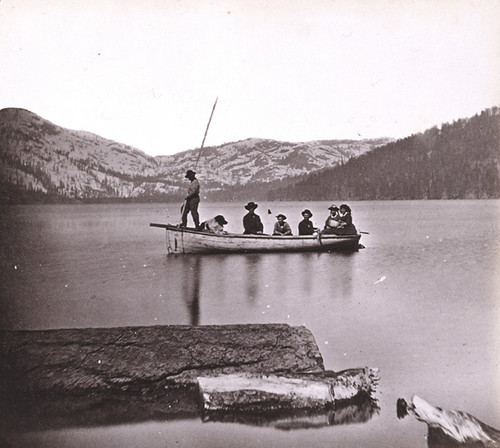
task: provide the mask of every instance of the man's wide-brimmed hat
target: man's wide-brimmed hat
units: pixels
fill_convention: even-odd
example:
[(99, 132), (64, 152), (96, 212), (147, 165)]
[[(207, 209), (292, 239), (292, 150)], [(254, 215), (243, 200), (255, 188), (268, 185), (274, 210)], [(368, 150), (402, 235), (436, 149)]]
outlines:
[(187, 178), (192, 177), (190, 176), (197, 174), (192, 170), (188, 170), (186, 173), (185, 178)]
[(313, 215), (309, 209), (305, 209), (305, 210), (300, 213), (304, 216), (307, 215), (310, 217), (314, 216)]
[(259, 205), (253, 202), (249, 202), (246, 206), (245, 204), (245, 209), (249, 210), (252, 209), (256, 209), (258, 206)]
[(227, 224), (227, 222), (223, 216), (222, 215), (218, 215), (214, 218), (219, 224), (223, 225)]
[(280, 217), (284, 219), (282, 220), (286, 220), (288, 218), (283, 214), (278, 214), (276, 217), (278, 220)]
[(339, 210), (339, 207), (337, 205), (333, 204), (329, 207), (329, 210)]

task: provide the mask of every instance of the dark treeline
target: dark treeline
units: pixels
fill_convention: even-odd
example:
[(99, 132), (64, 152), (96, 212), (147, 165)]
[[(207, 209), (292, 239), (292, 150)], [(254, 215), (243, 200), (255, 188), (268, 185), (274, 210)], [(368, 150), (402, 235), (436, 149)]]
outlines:
[(421, 134), (417, 134), (376, 149), (342, 165), (312, 174), (291, 186), (270, 191), (268, 195), (268, 200), (327, 200), (333, 198), (369, 200), (374, 199), (443, 199), (500, 198), (500, 108), (494, 107), (468, 119), (461, 119), (450, 124), (443, 124), (440, 129), (435, 127)]
[[(209, 191), (206, 195), (207, 199), (214, 202), (248, 201), (250, 200), (259, 201), (268, 200), (270, 196), (273, 196), (273, 191), (285, 191), (303, 179), (307, 178), (307, 175), (302, 175), (269, 182), (255, 182), (243, 184), (238, 184), (228, 187), (223, 187)], [(276, 199), (281, 200), (278, 196)]]
[(71, 199), (54, 193), (48, 193), (44, 192), (39, 189), (26, 189), (11, 183), (4, 182), (0, 182), (0, 205), (11, 204), (22, 204), (45, 203), (68, 203), (75, 202)]

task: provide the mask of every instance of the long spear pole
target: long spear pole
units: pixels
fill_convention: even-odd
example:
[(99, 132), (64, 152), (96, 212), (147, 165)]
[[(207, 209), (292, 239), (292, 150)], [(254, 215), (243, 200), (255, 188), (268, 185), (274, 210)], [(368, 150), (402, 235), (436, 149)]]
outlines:
[(195, 171), (201, 154), (207, 134), (212, 118), (215, 108), (217, 103), (218, 97), (217, 97), (213, 106), (211, 113), (205, 132), (198, 156), (195, 165), (194, 169)]
[[(204, 144), (208, 131), (212, 118), (215, 108), (217, 103), (218, 97), (217, 97), (213, 106), (211, 113), (205, 132), (199, 152), (196, 161), (194, 168), (194, 171), (196, 171), (197, 166)], [(183, 213), (185, 205), (186, 205), (186, 201), (184, 201), (181, 207), (181, 214)]]

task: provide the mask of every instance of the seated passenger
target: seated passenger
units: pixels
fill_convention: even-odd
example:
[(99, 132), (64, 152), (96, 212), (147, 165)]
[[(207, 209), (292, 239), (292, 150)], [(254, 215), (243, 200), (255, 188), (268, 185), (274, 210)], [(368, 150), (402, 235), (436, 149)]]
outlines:
[(273, 232), (273, 235), (278, 236), (288, 235), (292, 235), (292, 233), (291, 229), (289, 225), (285, 220), (287, 219), (285, 215), (279, 213), (276, 217), (278, 221), (275, 224)]
[(310, 219), (313, 215), (309, 209), (306, 209), (301, 213), (304, 218), (299, 224), (298, 227), (299, 235), (311, 235), (317, 230)]
[(334, 204), (333, 204), (329, 207), (330, 213), (330, 214), (326, 220), (325, 223), (322, 233), (329, 234), (335, 233), (335, 229), (339, 227), (340, 223), (340, 219), (339, 208)]
[(244, 216), (243, 220), (244, 230), (244, 234), (263, 234), (263, 225), (259, 216), (255, 214), (255, 210), (259, 205), (253, 202), (249, 202), (245, 207), (249, 212)]
[(334, 229), (334, 233), (340, 235), (353, 235), (357, 234), (357, 230), (352, 221), (351, 208), (347, 205), (343, 203), (340, 207), (340, 215), (339, 217), (340, 223), (338, 227)]
[(228, 233), (224, 230), (223, 226), (228, 223), (222, 215), (218, 215), (214, 217), (215, 218), (209, 220), (202, 223), (201, 226), (203, 230), (211, 233), (220, 234), (224, 234)]

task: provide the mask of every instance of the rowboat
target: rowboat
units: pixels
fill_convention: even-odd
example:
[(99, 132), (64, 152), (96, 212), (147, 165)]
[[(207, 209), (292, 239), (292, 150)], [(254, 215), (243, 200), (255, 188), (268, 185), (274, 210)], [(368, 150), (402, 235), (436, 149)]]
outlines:
[(265, 252), (308, 252), (343, 251), (358, 251), (361, 234), (347, 235), (319, 234), (311, 235), (289, 236), (251, 235), (230, 233), (224, 234), (216, 234), (185, 227), (167, 224), (150, 223), (150, 227), (166, 228), (166, 242), (168, 254), (215, 253), (242, 253)]

